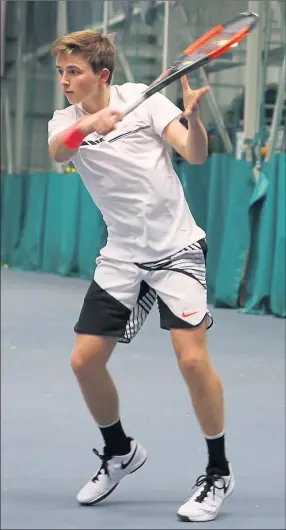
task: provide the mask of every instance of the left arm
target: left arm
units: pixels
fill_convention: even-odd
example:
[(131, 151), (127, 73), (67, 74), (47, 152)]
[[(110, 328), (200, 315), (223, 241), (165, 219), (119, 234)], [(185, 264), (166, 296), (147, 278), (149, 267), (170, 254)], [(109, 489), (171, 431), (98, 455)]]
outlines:
[(163, 136), (172, 147), (183, 157), (189, 162), (193, 164), (203, 164), (207, 158), (208, 154), (208, 141), (206, 131), (200, 119), (198, 106), (200, 98), (207, 92), (209, 91), (209, 87), (204, 87), (197, 90), (192, 90), (189, 86), (186, 76), (182, 77), (184, 106), (185, 110), (183, 114), (188, 119), (188, 130), (180, 123), (179, 119), (175, 119), (166, 126), (163, 132)]
[(193, 164), (203, 164), (207, 158), (208, 154), (208, 140), (206, 131), (202, 123), (199, 119), (191, 122), (188, 119), (188, 130), (183, 126), (178, 119), (175, 119), (164, 128), (163, 136), (172, 148), (176, 150), (184, 159)]

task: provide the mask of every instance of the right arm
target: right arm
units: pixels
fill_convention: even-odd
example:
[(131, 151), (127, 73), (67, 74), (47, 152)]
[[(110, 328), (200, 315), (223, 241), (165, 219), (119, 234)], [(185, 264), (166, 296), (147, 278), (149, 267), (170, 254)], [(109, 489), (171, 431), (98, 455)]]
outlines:
[(59, 163), (63, 163), (67, 162), (74, 156), (78, 149), (71, 149), (65, 146), (63, 142), (63, 134), (61, 133), (57, 133), (59, 134), (54, 135), (50, 142), (49, 147), (49, 152), (51, 159)]
[(122, 114), (118, 111), (107, 107), (94, 114), (83, 117), (76, 123), (55, 135), (49, 140), (49, 152), (52, 159), (59, 163), (63, 163), (69, 161), (74, 156), (81, 144), (84, 137), (94, 132), (96, 132), (101, 135), (105, 135), (114, 130), (116, 122), (122, 120)]

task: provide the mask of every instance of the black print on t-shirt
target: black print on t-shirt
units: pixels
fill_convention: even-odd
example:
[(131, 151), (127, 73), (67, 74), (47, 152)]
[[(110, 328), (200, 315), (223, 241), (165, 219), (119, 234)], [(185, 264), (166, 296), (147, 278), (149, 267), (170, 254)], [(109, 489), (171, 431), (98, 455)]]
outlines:
[(104, 137), (100, 137), (99, 139), (94, 141), (92, 140), (82, 142), (81, 146), (88, 145), (96, 145), (105, 141)]

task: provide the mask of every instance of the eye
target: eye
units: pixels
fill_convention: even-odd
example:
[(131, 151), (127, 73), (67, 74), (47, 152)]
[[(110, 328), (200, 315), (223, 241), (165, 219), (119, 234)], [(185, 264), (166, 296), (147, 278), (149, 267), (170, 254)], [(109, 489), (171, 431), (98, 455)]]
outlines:
[(74, 75), (77, 75), (79, 72), (77, 70), (73, 69), (71, 69), (71, 73)]
[(59, 75), (62, 75), (63, 71), (60, 69), (57, 70)]

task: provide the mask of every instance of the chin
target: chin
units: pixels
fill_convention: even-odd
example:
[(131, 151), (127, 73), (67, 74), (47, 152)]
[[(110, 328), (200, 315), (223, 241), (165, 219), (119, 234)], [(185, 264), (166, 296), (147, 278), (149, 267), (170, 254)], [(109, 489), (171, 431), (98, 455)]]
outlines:
[(79, 97), (78, 97), (74, 94), (66, 94), (66, 97), (69, 103), (72, 104), (79, 104), (81, 101)]

